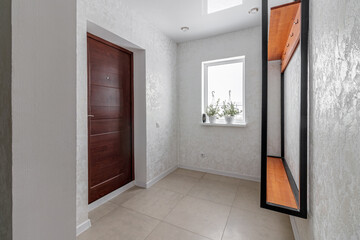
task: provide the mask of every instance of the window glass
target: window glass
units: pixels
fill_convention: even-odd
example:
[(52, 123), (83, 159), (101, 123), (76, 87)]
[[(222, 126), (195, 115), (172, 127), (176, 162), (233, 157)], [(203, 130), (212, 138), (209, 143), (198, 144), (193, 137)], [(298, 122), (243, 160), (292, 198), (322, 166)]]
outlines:
[[(224, 101), (233, 102), (240, 111), (240, 113), (235, 118), (237, 122), (245, 121), (244, 116), (245, 116), (244, 99), (244, 57), (238, 57), (236, 58), (227, 59), (205, 62), (203, 62), (204, 77), (203, 82), (204, 86), (203, 103), (203, 110), (206, 110), (207, 106), (211, 104), (215, 104), (220, 98), (220, 105), (222, 105)], [(218, 117), (219, 120), (224, 119), (224, 117)]]

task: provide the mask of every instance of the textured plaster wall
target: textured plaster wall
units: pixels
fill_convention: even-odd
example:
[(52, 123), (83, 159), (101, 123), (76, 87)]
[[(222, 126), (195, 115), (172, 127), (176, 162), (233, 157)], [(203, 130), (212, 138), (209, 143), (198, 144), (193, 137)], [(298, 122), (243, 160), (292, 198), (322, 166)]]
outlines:
[(77, 175), (76, 183), (77, 187), (76, 194), (76, 210), (77, 226), (82, 223), (88, 220), (88, 149), (87, 112), (87, 46), (87, 42), (86, 33), (87, 29), (86, 22), (86, 1), (77, 0), (77, 7), (77, 62), (76, 99), (77, 97), (76, 106), (77, 110), (76, 119), (76, 144), (77, 148), (76, 153), (77, 165), (76, 169)]
[(270, 61), (268, 64), (268, 155), (277, 156), (281, 156), (281, 61)]
[(75, 239), (76, 209), (76, 104), (76, 5), (74, 0), (12, 0), (12, 112), (13, 192), (13, 240), (70, 240)]
[(284, 150), (285, 158), (287, 162), (296, 184), (299, 189), (299, 176), (300, 142), (299, 143), (300, 135), (300, 93), (301, 71), (301, 48), (300, 44), (299, 44), (286, 69), (284, 73), (284, 139), (285, 137), (284, 146)]
[(78, 3), (78, 44), (77, 48), (78, 54), (78, 78), (77, 83), (78, 99), (77, 106), (78, 112), (77, 116), (78, 136), (77, 143), (78, 147), (77, 164), (78, 179), (77, 180), (77, 225), (87, 220), (87, 128), (86, 117), (87, 113), (86, 86), (87, 81), (86, 70), (86, 22), (90, 21), (140, 47), (145, 50), (146, 58), (146, 134), (146, 140), (147, 182), (158, 176), (162, 173), (171, 168), (177, 166), (177, 134), (178, 124), (176, 69), (176, 59), (177, 47), (176, 43), (171, 40), (151, 25), (140, 16), (134, 13), (120, 0), (95, 0), (91, 1), (81, 0)]
[(11, 38), (11, 0), (4, 0), (0, 2), (0, 57), (0, 133), (0, 239), (5, 240), (12, 240), (12, 137), (11, 114)]
[(316, 0), (310, 2), (310, 117), (310, 140), (309, 177), (310, 199), (309, 220), (295, 219), (302, 239), (329, 240), (333, 239), (350, 240), (360, 239), (360, 163), (359, 159), (360, 153), (360, 39), (360, 0)]
[[(221, 171), (225, 171), (257, 178), (260, 176), (260, 153), (261, 77), (261, 36), (260, 27), (256, 27), (237, 32), (222, 35), (210, 38), (182, 43), (178, 45), (178, 73), (179, 95), (179, 164), (191, 167), (195, 167)], [(205, 61), (238, 56), (246, 55), (245, 83), (246, 87), (246, 116), (247, 126), (243, 128), (221, 127), (209, 127), (201, 126), (201, 63)], [(202, 153), (206, 155), (203, 159), (200, 155)]]

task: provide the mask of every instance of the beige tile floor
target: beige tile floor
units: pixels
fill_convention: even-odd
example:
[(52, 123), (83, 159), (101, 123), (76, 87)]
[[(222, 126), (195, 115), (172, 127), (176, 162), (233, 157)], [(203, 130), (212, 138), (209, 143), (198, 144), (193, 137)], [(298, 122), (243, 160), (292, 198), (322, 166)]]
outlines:
[(77, 240), (263, 240), (290, 240), (294, 239), (288, 216), (259, 208), (259, 183), (205, 173), (182, 169), (178, 169), (148, 189), (143, 189), (135, 187), (129, 190), (89, 213), (92, 224), (91, 228), (79, 236)]

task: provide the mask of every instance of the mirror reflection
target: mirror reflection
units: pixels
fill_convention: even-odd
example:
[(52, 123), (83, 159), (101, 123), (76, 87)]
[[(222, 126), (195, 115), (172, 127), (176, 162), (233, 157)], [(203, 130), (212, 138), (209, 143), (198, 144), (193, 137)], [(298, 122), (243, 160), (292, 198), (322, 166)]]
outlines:
[(301, 54), (300, 45), (301, 31), (300, 27), (301, 23), (301, 1), (269, 1), (268, 44), (268, 109), (267, 142), (267, 189), (266, 200), (268, 204), (278, 205), (292, 209), (299, 210), (299, 183), (300, 157), (299, 153), (300, 145), (300, 93), (301, 71)]

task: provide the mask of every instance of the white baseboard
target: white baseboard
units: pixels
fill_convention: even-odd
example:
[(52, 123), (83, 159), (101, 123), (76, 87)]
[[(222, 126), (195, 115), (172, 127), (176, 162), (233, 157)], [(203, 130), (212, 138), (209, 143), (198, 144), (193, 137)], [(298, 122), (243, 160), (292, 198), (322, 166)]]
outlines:
[(142, 188), (148, 188), (146, 186), (148, 185), (144, 182), (136, 181), (135, 185)]
[(260, 177), (256, 177), (245, 175), (240, 174), (232, 172), (222, 171), (216, 170), (190, 166), (182, 165), (180, 163), (179, 168), (181, 168), (197, 171), (203, 172), (220, 175), (224, 176), (237, 178), (246, 180), (260, 182)]
[(168, 175), (174, 171), (179, 167), (177, 166), (175, 166), (167, 170), (158, 176), (149, 181), (146, 184), (142, 183), (138, 183), (137, 181), (136, 185), (140, 187), (147, 188), (149, 188)]
[(300, 237), (297, 226), (295, 219), (295, 217), (293, 216), (289, 216), (290, 218), (290, 220), (294, 236), (295, 240), (300, 240)]
[(107, 202), (112, 199), (116, 197), (122, 193), (135, 186), (135, 181), (133, 181), (116, 190), (99, 199), (92, 203), (88, 205), (88, 211), (91, 211)]
[(76, 227), (76, 236), (78, 236), (82, 233), (84, 232), (91, 227), (91, 223), (90, 219), (87, 219), (87, 220), (80, 224)]

